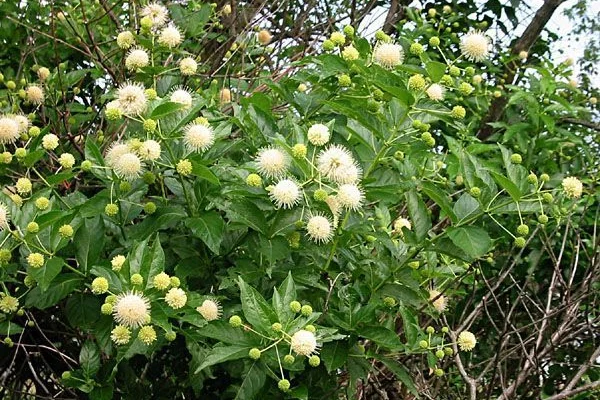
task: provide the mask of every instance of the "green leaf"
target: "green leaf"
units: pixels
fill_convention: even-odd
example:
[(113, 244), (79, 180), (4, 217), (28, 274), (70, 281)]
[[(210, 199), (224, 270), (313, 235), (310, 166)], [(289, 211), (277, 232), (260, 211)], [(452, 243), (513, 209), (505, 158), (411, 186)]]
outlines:
[(421, 241), (426, 238), (428, 232), (431, 227), (431, 220), (427, 209), (419, 195), (413, 190), (406, 192), (406, 197), (409, 215), (411, 220), (414, 232), (418, 241)]
[(58, 275), (61, 272), (64, 261), (62, 258), (54, 257), (49, 259), (42, 268), (29, 268), (29, 271), (38, 284), (42, 292), (45, 292), (49, 287), (51, 283)]
[(68, 298), (65, 307), (65, 314), (67, 319), (71, 326), (81, 329), (88, 329), (93, 328), (98, 319), (98, 311), (101, 306), (101, 301), (97, 296), (86, 294), (78, 293)]
[(410, 374), (406, 367), (399, 363), (398, 361), (383, 357), (376, 356), (388, 369), (393, 372), (396, 376), (407, 388), (413, 395), (419, 398), (419, 393), (417, 387), (416, 387)]
[(284, 282), (280, 285), (279, 289), (274, 291), (274, 295), (272, 301), (275, 311), (280, 322), (284, 324), (293, 318), (295, 314), (290, 308), (290, 303), (296, 299), (296, 287), (290, 271)]
[(100, 358), (97, 346), (92, 341), (88, 340), (84, 344), (81, 349), (79, 357), (79, 363), (85, 377), (90, 378), (99, 370), (100, 366)]
[(349, 350), (348, 342), (343, 340), (332, 341), (334, 342), (325, 343), (322, 347), (320, 355), (323, 362), (329, 374), (344, 365), (348, 357), (348, 348)]
[(89, 396), (90, 400), (111, 400), (114, 398), (113, 391), (114, 393), (114, 388), (111, 384), (110, 386), (99, 386), (101, 387), (96, 386), (89, 394)]
[(25, 301), (25, 306), (32, 306), (40, 309), (44, 309), (57, 304), (61, 300), (72, 292), (82, 283), (83, 279), (78, 275), (70, 273), (60, 275), (54, 280), (52, 285), (44, 293), (39, 286), (34, 287), (28, 294)]
[(413, 310), (405, 306), (401, 305), (399, 309), (403, 322), (403, 327), (404, 331), (407, 341), (409, 347), (412, 347), (416, 342), (418, 336), (419, 328), (417, 317)]
[(250, 346), (254, 344), (258, 344), (256, 336), (250, 334), (239, 328), (232, 328), (229, 323), (224, 321), (212, 321), (201, 329), (196, 332), (200, 335), (218, 340), (224, 343), (232, 344), (242, 346)]
[(458, 220), (459, 224), (466, 219), (474, 216), (479, 209), (479, 203), (473, 197), (466, 193), (464, 193), (455, 204), (453, 208), (455, 214)]
[(263, 366), (259, 361), (254, 361), (250, 366), (249, 370), (245, 373), (244, 378), (240, 386), (236, 395), (235, 400), (250, 400), (255, 399), (256, 394), (258, 393), (264, 384), (266, 379), (266, 373)]
[(239, 276), (238, 280), (238, 284), (240, 288), (240, 298), (245, 318), (254, 328), (260, 330), (264, 333), (269, 333), (272, 323), (276, 322), (277, 318), (275, 313), (259, 292), (245, 283), (243, 279)]
[(179, 207), (171, 206), (173, 207), (159, 207), (153, 215), (147, 217), (140, 223), (133, 225), (128, 231), (128, 236), (134, 239), (147, 239), (149, 236), (162, 229), (168, 229), (186, 217), (188, 216), (183, 209)]
[(23, 332), (24, 328), (17, 324), (11, 321), (1, 321), (0, 324), (0, 336), (7, 336), (20, 334)]
[(234, 222), (238, 222), (244, 225), (248, 226), (261, 233), (265, 232), (267, 227), (267, 223), (263, 212), (254, 204), (248, 200), (241, 200), (235, 203), (232, 203), (228, 211), (228, 217)]
[(450, 219), (454, 223), (456, 223), (458, 219), (453, 210), (452, 205), (446, 193), (432, 183), (428, 182), (422, 182), (422, 191), (437, 204)]
[(218, 255), (221, 242), (223, 238), (223, 233), (225, 225), (222, 216), (214, 211), (210, 211), (197, 217), (189, 218), (185, 220), (185, 225), (190, 228), (193, 234), (204, 242), (212, 252)]
[(382, 326), (367, 326), (360, 329), (358, 333), (363, 337), (367, 339), (371, 340), (377, 344), (388, 349), (399, 349), (403, 347), (399, 339), (397, 334), (393, 331), (389, 329)]
[(289, 254), (289, 248), (288, 241), (284, 237), (280, 236), (276, 236), (272, 238), (267, 238), (263, 236), (260, 236), (259, 241), (260, 242), (259, 249), (260, 252), (270, 264), (272, 264), (279, 260), (286, 258)]
[(123, 291), (122, 283), (117, 274), (113, 271), (107, 267), (101, 266), (94, 266), (90, 269), (90, 273), (95, 276), (102, 277), (107, 279), (109, 283), (109, 290), (113, 292), (117, 292), (118, 293)]
[(234, 345), (232, 346), (218, 346), (214, 347), (204, 360), (201, 365), (197, 368), (195, 372), (196, 374), (205, 368), (217, 364), (227, 361), (235, 360), (247, 357), (249, 351), (251, 347), (247, 346), (240, 346)]
[(493, 171), (489, 171), (492, 176), (497, 183), (504, 189), (508, 192), (512, 199), (516, 202), (518, 202), (522, 196), (520, 191), (516, 184), (506, 177), (501, 174), (497, 173)]
[(155, 107), (151, 114), (149, 118), (156, 120), (171, 114), (173, 114), (179, 111), (183, 108), (181, 104), (173, 102), (167, 101)]
[(426, 65), (426, 69), (428, 74), (432, 80), (433, 82), (437, 82), (442, 78), (445, 73), (447, 67), (446, 64), (434, 61), (429, 61)]
[(456, 228), (452, 227), (447, 230), (448, 235), (454, 244), (465, 251), (470, 257), (477, 258), (483, 256), (490, 248), (491, 244), (491, 240), (487, 232), (481, 228), (473, 226), (465, 226)]
[(97, 262), (104, 247), (105, 236), (104, 231), (105, 229), (102, 217), (98, 216), (97, 217), (84, 219), (82, 225), (77, 231), (73, 240), (74, 245), (76, 250), (75, 255), (79, 268), (82, 272), (86, 273), (91, 266)]
[(130, 276), (139, 273), (144, 279), (146, 289), (152, 287), (152, 278), (156, 275), (164, 270), (165, 256), (157, 233), (153, 244), (151, 248), (148, 247), (148, 239), (137, 243), (132, 250), (129, 257)]
[(192, 174), (211, 183), (215, 185), (220, 185), (220, 181), (209, 168), (193, 160), (192, 161)]

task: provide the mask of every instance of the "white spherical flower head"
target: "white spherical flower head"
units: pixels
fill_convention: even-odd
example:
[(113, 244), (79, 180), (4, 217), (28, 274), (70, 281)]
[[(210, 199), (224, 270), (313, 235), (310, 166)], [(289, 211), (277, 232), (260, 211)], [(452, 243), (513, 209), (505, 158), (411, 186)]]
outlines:
[(444, 312), (447, 308), (447, 298), (438, 291), (433, 289), (429, 291), (429, 299), (432, 303), (433, 307), (440, 313)]
[(472, 61), (478, 62), (483, 61), (489, 55), (490, 39), (486, 36), (480, 31), (473, 30), (468, 33), (461, 38), (460, 48), (463, 55), (468, 59)]
[(114, 168), (117, 160), (123, 155), (131, 152), (128, 145), (120, 142), (114, 142), (111, 146), (106, 153), (105, 158), (106, 164), (110, 167)]
[(162, 30), (158, 38), (158, 43), (169, 48), (172, 48), (177, 46), (183, 41), (183, 37), (181, 33), (177, 27), (173, 25), (169, 25)]
[(430, 99), (436, 101), (440, 101), (444, 99), (444, 95), (445, 91), (443, 87), (440, 85), (436, 83), (430, 85), (426, 91), (426, 93)]
[(152, 140), (145, 140), (142, 144), (138, 150), (138, 153), (142, 160), (148, 161), (152, 161), (158, 159), (161, 153), (161, 148), (160, 144), (156, 141)]
[(140, 175), (142, 168), (141, 160), (136, 154), (132, 153), (125, 153), (115, 160), (113, 168), (115, 172), (119, 178), (129, 181), (135, 180)]
[(53, 150), (57, 148), (59, 144), (59, 137), (53, 134), (47, 134), (43, 136), (42, 141), (42, 145), (44, 149), (49, 150)]
[(218, 301), (214, 300), (204, 300), (201, 306), (197, 307), (196, 310), (202, 315), (205, 320), (210, 321), (216, 320), (220, 318), (222, 314), (221, 306)]
[(192, 96), (187, 90), (183, 89), (178, 89), (174, 91), (173, 91), (170, 96), (170, 101), (176, 103), (180, 104), (186, 109), (192, 106), (193, 98)]
[(32, 85), (27, 88), (26, 92), (27, 100), (33, 104), (35, 105), (39, 105), (43, 103), (44, 101), (44, 92), (41, 86), (36, 85)]
[(380, 65), (386, 68), (390, 69), (395, 67), (401, 64), (404, 60), (404, 52), (401, 46), (397, 44), (392, 43), (388, 43), (378, 42), (373, 51), (373, 60)]
[(562, 186), (565, 193), (568, 198), (577, 198), (581, 197), (583, 189), (583, 184), (578, 178), (574, 177), (567, 177), (562, 180)]
[(4, 203), (0, 203), (0, 231), (4, 230), (9, 229), (10, 214), (8, 209), (6, 205)]
[(352, 183), (357, 180), (360, 174), (360, 170), (356, 165), (351, 153), (343, 147), (338, 145), (331, 145), (328, 149), (321, 151), (317, 159), (317, 167), (319, 172), (330, 180), (337, 183)]
[(311, 143), (316, 146), (321, 146), (327, 143), (330, 138), (330, 134), (329, 130), (327, 126), (323, 124), (314, 124), (309, 128), (308, 133), (308, 139)]
[(259, 151), (257, 158), (258, 169), (260, 173), (269, 178), (274, 178), (279, 177), (285, 174), (289, 165), (290, 160), (286, 153), (276, 148), (264, 148)]
[(147, 99), (144, 86), (139, 83), (134, 83), (128, 82), (118, 87), (117, 96), (121, 109), (126, 115), (137, 115), (142, 113), (146, 110), (147, 104)]
[(362, 192), (358, 186), (353, 184), (344, 184), (339, 187), (337, 197), (339, 204), (343, 207), (347, 209), (356, 210), (360, 208), (363, 200), (364, 196)]
[(153, 27), (159, 27), (163, 25), (167, 22), (168, 18), (168, 12), (167, 8), (155, 2), (148, 5), (144, 7), (140, 13), (142, 17), (147, 17), (151, 19)]
[(119, 33), (116, 40), (119, 47), (123, 49), (128, 49), (135, 43), (135, 39), (133, 35), (130, 31), (124, 31)]
[(395, 232), (402, 233), (402, 228), (406, 228), (411, 231), (412, 227), (412, 226), (409, 220), (401, 217), (395, 220), (393, 227)]
[(308, 221), (306, 226), (307, 234), (310, 238), (312, 240), (317, 243), (326, 243), (330, 241), (333, 235), (333, 229), (330, 221), (325, 217), (320, 215), (316, 215), (311, 217)]
[(179, 309), (185, 306), (187, 300), (187, 296), (185, 292), (180, 288), (172, 288), (165, 294), (165, 301), (171, 308), (175, 309)]
[(282, 208), (286, 209), (291, 208), (299, 202), (300, 196), (300, 189), (297, 184), (293, 181), (289, 179), (283, 179), (276, 184), (271, 190), (269, 195), (278, 208)]
[(141, 294), (134, 291), (130, 291), (119, 295), (113, 307), (113, 313), (115, 321), (120, 324), (132, 328), (137, 328), (147, 323), (150, 316), (150, 301)]
[(0, 144), (6, 144), (13, 143), (19, 138), (20, 134), (19, 124), (12, 118), (5, 116), (0, 116)]
[(199, 152), (204, 151), (208, 149), (213, 145), (215, 137), (214, 133), (211, 127), (203, 124), (191, 124), (186, 127), (183, 140), (187, 148), (191, 151)]
[(196, 61), (192, 58), (191, 57), (187, 57), (182, 59), (179, 63), (179, 67), (182, 74), (182, 75), (187, 76), (195, 74), (198, 66)]
[(13, 116), (12, 117), (17, 123), (19, 127), (19, 131), (20, 133), (24, 133), (28, 131), (30, 125), (30, 121), (26, 116), (19, 114)]
[(146, 67), (149, 63), (149, 56), (145, 49), (137, 48), (130, 51), (127, 56), (125, 61), (125, 65), (128, 70), (134, 71), (140, 68)]
[(462, 351), (471, 351), (475, 346), (477, 342), (476, 338), (474, 334), (468, 331), (464, 331), (459, 334), (457, 341), (458, 346), (459, 346)]
[(316, 352), (318, 347), (315, 335), (311, 332), (306, 330), (298, 330), (291, 338), (291, 349), (299, 355), (310, 356)]

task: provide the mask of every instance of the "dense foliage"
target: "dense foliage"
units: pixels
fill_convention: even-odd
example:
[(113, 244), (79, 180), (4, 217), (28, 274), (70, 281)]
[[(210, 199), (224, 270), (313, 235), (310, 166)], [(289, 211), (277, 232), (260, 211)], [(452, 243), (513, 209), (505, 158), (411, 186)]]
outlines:
[[(189, 1), (170, 4), (105, 3), (98, 1), (60, 7), (2, 4), (9, 17), (0, 23), (31, 35), (28, 49), (7, 44), (1, 52), (0, 173), (3, 189), (0, 195), (0, 333), (5, 340), (0, 349), (0, 392), (4, 398), (68, 396), (95, 399), (128, 398), (367, 398), (371, 399), (546, 398), (568, 394), (587, 400), (598, 385), (598, 236), (598, 159), (595, 92), (572, 79), (570, 61), (551, 62), (545, 44), (516, 54), (493, 45), (483, 30), (492, 22), (488, 16), (474, 22), (448, 6), (421, 10), (408, 8), (393, 37), (381, 31), (365, 39), (351, 25), (334, 27), (325, 37), (277, 35), (251, 21), (267, 11)], [(488, 141), (476, 137), (491, 102), (505, 96), (508, 104)], [(246, 24), (234, 34), (223, 27), (238, 16)], [(506, 65), (517, 65), (516, 80), (506, 83)]]

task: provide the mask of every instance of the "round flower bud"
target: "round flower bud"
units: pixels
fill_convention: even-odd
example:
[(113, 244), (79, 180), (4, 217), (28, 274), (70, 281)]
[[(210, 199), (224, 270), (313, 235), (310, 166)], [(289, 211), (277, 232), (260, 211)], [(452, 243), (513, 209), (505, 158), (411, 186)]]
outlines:
[(242, 326), (242, 321), (240, 317), (236, 315), (234, 315), (230, 317), (229, 322), (230, 326), (234, 327), (235, 328)]
[(416, 260), (418, 261), (412, 261), (408, 263), (408, 266), (413, 269), (416, 269), (420, 267), (420, 261)]
[(540, 224), (546, 224), (548, 221), (548, 216), (543, 214), (538, 216), (538, 219), (537, 219)]
[(574, 177), (567, 177), (562, 180), (562, 185), (564, 193), (567, 198), (577, 198), (581, 197), (583, 189), (583, 184), (578, 178)]
[(458, 87), (459, 92), (463, 95), (467, 96), (471, 94), (474, 90), (473, 86), (466, 82), (462, 82)]
[(384, 31), (380, 30), (378, 30), (375, 34), (375, 36), (376, 40), (381, 41), (389, 41), (390, 39), (389, 35), (387, 35)]
[(301, 314), (304, 316), (309, 316), (312, 314), (313, 310), (311, 306), (309, 305), (303, 305), (301, 308)]
[(460, 106), (454, 106), (450, 114), (453, 118), (459, 119), (463, 119), (466, 115), (466, 111), (464, 107)]
[(282, 325), (279, 323), (277, 322), (272, 324), (271, 329), (275, 332), (280, 332), (282, 329)]
[(154, 214), (152, 213), (156, 212), (157, 207), (155, 203), (153, 202), (147, 202), (144, 206), (144, 212), (149, 215)]
[(0, 154), (0, 162), (4, 163), (5, 164), (10, 164), (12, 161), (12, 157), (13, 157), (11, 153), (7, 151), (6, 151)]
[(26, 227), (27, 232), (36, 234), (39, 230), (39, 224), (35, 222), (31, 221), (33, 222), (28, 223)]
[(153, 277), (153, 286), (157, 289), (162, 291), (167, 289), (170, 285), (170, 279), (169, 275), (164, 272), (162, 272)]
[(338, 77), (338, 82), (341, 87), (348, 87), (350, 86), (352, 82), (350, 76), (346, 74), (343, 74)]
[(267, 30), (263, 29), (258, 32), (256, 36), (259, 43), (264, 46), (268, 45), (271, 41), (272, 37), (271, 33)]
[(327, 51), (331, 51), (334, 50), (335, 46), (335, 43), (332, 41), (328, 39), (327, 39), (323, 42), (322, 46), (323, 50)]
[(460, 75), (460, 68), (457, 68), (459, 67), (453, 65), (449, 68), (449, 72), (450, 76), (452, 76), (456, 77)]
[(448, 356), (452, 356), (454, 352), (452, 348), (451, 347), (447, 347), (443, 349), (444, 353)]
[(63, 380), (67, 380), (70, 379), (72, 375), (70, 371), (63, 371), (61, 375), (61, 377)]
[(171, 308), (175, 309), (179, 309), (185, 306), (187, 299), (187, 295), (182, 289), (174, 287), (167, 292), (165, 296), (165, 301)]
[(435, 328), (431, 327), (433, 326), (428, 326), (426, 329), (426, 333), (431, 334), (435, 333)]
[(27, 178), (20, 178), (19, 180), (18, 178), (16, 185), (15, 184), (16, 189), (21, 195), (25, 195), (31, 192), (32, 190), (32, 185), (31, 181)]
[(524, 248), (526, 244), (526, 239), (523, 237), (517, 237), (516, 239), (515, 237), (514, 243), (515, 247), (520, 248)]
[(295, 359), (294, 355), (288, 354), (283, 357), (283, 363), (287, 365), (290, 365), (294, 363)]
[(120, 271), (126, 260), (125, 256), (121, 255), (117, 255), (112, 258), (111, 263), (112, 270), (117, 272)]
[(59, 228), (59, 234), (64, 238), (69, 238), (73, 236), (74, 232), (73, 228), (71, 225), (67, 224), (63, 225)]
[(257, 174), (251, 173), (253, 174), (249, 174), (246, 179), (246, 184), (252, 187), (261, 187), (262, 185), (262, 178)]
[(36, 285), (36, 281), (35, 280), (31, 275), (28, 275), (24, 278), (23, 282), (27, 288), (32, 288)]
[(315, 333), (316, 331), (316, 327), (313, 325), (309, 324), (304, 327), (305, 330), (311, 332), (311, 333)]
[(156, 179), (156, 178), (155, 174), (150, 171), (145, 171), (142, 176), (142, 179), (146, 184), (151, 185), (155, 183)]
[(24, 148), (16, 148), (15, 151), (14, 155), (19, 159), (20, 159), (24, 158), (27, 154), (27, 150)]
[(191, 174), (193, 169), (192, 165), (190, 161), (186, 159), (183, 159), (178, 162), (176, 166), (176, 170), (179, 174), (183, 176), (187, 176)]
[(169, 341), (170, 342), (174, 341), (176, 338), (176, 333), (172, 331), (165, 333), (165, 340)]
[(417, 75), (412, 75), (408, 80), (408, 88), (413, 91), (420, 91), (424, 89), (426, 85), (426, 82), (424, 78), (421, 74), (415, 74)]
[(111, 332), (111, 339), (115, 344), (119, 345), (123, 345), (128, 344), (131, 338), (131, 332), (129, 328), (123, 325), (117, 325)]
[(109, 288), (109, 283), (107, 279), (103, 277), (97, 277), (92, 281), (91, 288), (93, 293), (96, 294), (103, 294), (107, 292)]
[(537, 185), (538, 181), (538, 180), (537, 176), (533, 173), (530, 173), (527, 178), (528, 183), (532, 184), (533, 185)]
[(291, 386), (289, 380), (285, 379), (281, 379), (278, 383), (278, 388), (283, 392), (288, 392)]
[(257, 348), (252, 348), (251, 350), (250, 348), (248, 355), (251, 359), (256, 360), (260, 359), (261, 355), (261, 351)]
[(294, 158), (296, 158), (301, 159), (305, 157), (307, 153), (307, 149), (305, 145), (303, 144), (298, 143), (292, 147), (292, 154)]
[(477, 187), (472, 187), (469, 192), (472, 197), (478, 198), (481, 194), (481, 189)]
[(440, 377), (444, 375), (444, 373), (443, 369), (439, 368), (435, 368), (437, 369), (434, 369), (434, 374), (438, 377)]
[(28, 255), (27, 259), (28, 265), (32, 267), (33, 268), (41, 268), (44, 264), (45, 260), (43, 255), (39, 253), (32, 253)]
[(316, 201), (320, 201), (323, 202), (328, 198), (328, 194), (326, 190), (324, 189), (318, 189), (314, 191), (313, 197)]
[(360, 55), (358, 51), (354, 46), (350, 45), (346, 46), (342, 52), (342, 58), (347, 61), (351, 61), (356, 60), (360, 57)]
[(157, 97), (158, 96), (156, 90), (152, 88), (149, 88), (144, 90), (144, 94), (148, 100), (155, 100)]
[(464, 351), (471, 351), (475, 346), (477, 342), (476, 338), (475, 338), (474, 334), (468, 331), (464, 331), (459, 334), (459, 335), (457, 339), (457, 343), (461, 350)]
[(440, 44), (440, 40), (439, 37), (435, 36), (433, 37), (431, 37), (429, 41), (429, 45), (435, 48), (436, 46), (437, 48)]
[(309, 365), (313, 367), (318, 367), (320, 364), (321, 360), (320, 360), (319, 356), (315, 355), (311, 355), (309, 359)]
[(445, 355), (445, 354), (444, 350), (440, 349), (435, 352), (435, 356), (439, 359), (443, 359)]
[(302, 306), (300, 302), (296, 301), (292, 301), (290, 304), (290, 308), (293, 312), (297, 313), (301, 311)]
[(300, 92), (305, 92), (308, 88), (306, 84), (302, 83), (298, 85), (297, 90)]
[(512, 164), (521, 164), (522, 162), (522, 156), (519, 154), (516, 153), (511, 155), (510, 160)]
[(117, 37), (116, 41), (118, 46), (122, 49), (129, 49), (134, 43), (135, 45), (135, 39), (133, 35), (130, 31), (123, 31), (118, 34)]
[(119, 208), (117, 204), (111, 203), (110, 203), (105, 206), (105, 210), (104, 211), (106, 215), (111, 216), (115, 216), (119, 212)]
[(73, 155), (69, 153), (63, 153), (59, 158), (59, 163), (63, 168), (68, 169), (72, 168), (73, 167), (75, 163), (75, 159)]
[(343, 31), (344, 34), (349, 37), (353, 37), (355, 33), (355, 28), (349, 25), (345, 25), (347, 26), (344, 26)]
[(101, 307), (101, 313), (104, 315), (111, 315), (113, 312), (113, 305), (109, 303), (103, 303)]
[(526, 224), (522, 224), (517, 227), (517, 233), (521, 236), (527, 236), (529, 233), (529, 228)]
[(344, 44), (346, 40), (346, 39), (345, 35), (341, 32), (333, 32), (330, 37), (330, 39), (335, 45), (340, 46)]
[(143, 278), (140, 274), (136, 273), (137, 274), (133, 274), (130, 279), (131, 284), (135, 286), (139, 286), (143, 284)]
[(424, 46), (419, 43), (412, 43), (410, 47), (410, 53), (417, 56), (421, 55), (424, 51)]
[(419, 346), (423, 349), (427, 349), (429, 346), (429, 344), (427, 340), (422, 340), (419, 342)]
[(155, 120), (151, 119), (146, 119), (143, 123), (143, 128), (146, 132), (150, 132), (151, 133), (155, 131), (157, 126), (157, 122)]
[(0, 265), (4, 265), (9, 263), (7, 262), (10, 262), (12, 255), (11, 256), (11, 251), (7, 249), (0, 249)]
[(141, 327), (138, 333), (138, 339), (145, 344), (148, 345), (152, 344), (157, 339), (157, 335), (155, 330), (152, 326), (148, 325)]
[(7, 89), (12, 90), (16, 89), (16, 83), (14, 81), (10, 80), (6, 82), (6, 85)]
[(59, 140), (57, 136), (53, 134), (46, 134), (42, 139), (42, 147), (47, 150), (53, 150), (57, 148), (59, 143)]
[(171, 279), (171, 286), (174, 287), (179, 287), (181, 283), (179, 278), (175, 276), (172, 276)]
[(383, 299), (384, 305), (386, 305), (388, 307), (393, 307), (397, 305), (396, 299), (395, 299), (392, 297), (391, 297), (388, 296)]

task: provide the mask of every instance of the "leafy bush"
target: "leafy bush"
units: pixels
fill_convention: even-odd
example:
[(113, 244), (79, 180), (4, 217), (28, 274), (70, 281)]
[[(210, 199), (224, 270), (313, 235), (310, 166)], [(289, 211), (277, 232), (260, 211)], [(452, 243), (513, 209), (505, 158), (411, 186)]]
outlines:
[[(56, 393), (62, 388), (95, 399), (146, 397), (269, 398), (373, 397), (396, 391), (402, 397), (464, 398), (482, 386), (489, 362), (509, 363), (516, 346), (497, 353), (491, 327), (515, 320), (515, 325), (498, 328), (513, 345), (519, 336), (540, 335), (536, 348), (546, 364), (541, 388), (518, 387), (524, 382), (539, 382), (534, 366), (525, 364), (522, 382), (508, 390), (550, 394), (558, 392), (554, 368), (567, 357), (583, 365), (594, 350), (581, 343), (598, 334), (582, 329), (582, 321), (597, 325), (597, 241), (595, 237), (597, 147), (572, 120), (589, 120), (588, 95), (567, 81), (569, 65), (525, 64), (519, 85), (504, 85), (494, 77), (503, 69), (498, 60), (517, 56), (492, 54), (489, 38), (479, 31), (448, 33), (440, 27), (464, 19), (453, 14), (427, 15), (410, 9), (408, 23), (397, 39), (379, 31), (374, 39), (361, 38), (350, 25), (324, 40), (321, 53), (293, 60), (283, 53), (271, 56), (269, 31), (244, 32), (233, 43), (217, 73), (204, 75), (211, 68), (198, 58), (198, 44), (223, 39), (206, 28), (229, 16), (229, 8), (153, 4), (135, 10), (116, 39), (101, 26), (94, 31), (101, 39), (95, 49), (77, 41), (89, 56), (86, 68), (53, 63), (51, 56), (20, 71), (5, 70), (0, 123), (4, 192), (0, 195), (1, 263), (0, 333), (5, 337), (2, 355), (7, 393)], [(493, 123), (497, 143), (483, 142), (475, 136), (492, 99), (501, 96), (509, 98), (504, 119)], [(91, 26), (89, 19), (61, 12), (52, 23), (68, 27), (58, 39), (65, 46)], [(269, 59), (288, 60), (289, 71), (273, 76), (269, 69)], [(30, 370), (17, 368), (36, 349), (42, 360)], [(527, 297), (548, 299), (544, 309), (528, 309)], [(505, 388), (492, 377), (488, 394), (500, 395)], [(553, 306), (570, 318), (549, 320)], [(561, 289), (572, 298), (555, 299)], [(549, 335), (547, 320), (557, 329)], [(95, 3), (86, 13), (102, 9)], [(554, 348), (567, 347), (566, 356)]]

